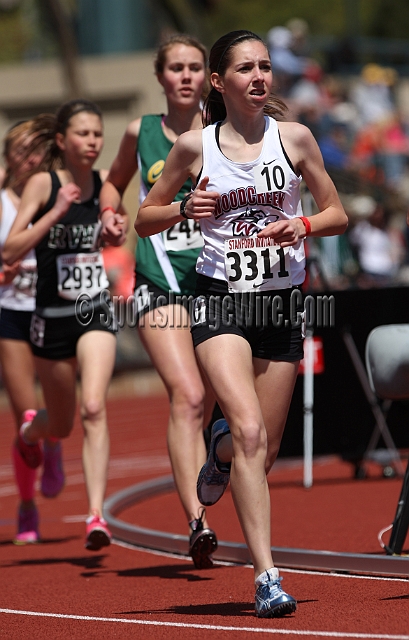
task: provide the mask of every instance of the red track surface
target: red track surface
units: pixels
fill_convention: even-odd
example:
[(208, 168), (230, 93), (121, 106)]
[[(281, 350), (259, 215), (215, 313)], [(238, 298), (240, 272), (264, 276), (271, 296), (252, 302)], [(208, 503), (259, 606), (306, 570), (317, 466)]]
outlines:
[[(238, 638), (245, 640), (262, 636), (345, 637), (409, 639), (409, 580), (399, 579), (282, 571), (284, 588), (298, 599), (298, 609), (294, 615), (278, 620), (255, 619), (251, 568), (242, 566), (219, 566), (207, 571), (196, 571), (189, 560), (161, 555), (116, 545), (97, 553), (87, 552), (83, 545), (86, 502), (81, 466), (81, 429), (78, 418), (73, 434), (63, 445), (67, 485), (59, 498), (50, 501), (38, 496), (43, 543), (19, 548), (12, 544), (17, 503), (9, 452), (14, 430), (10, 413), (5, 408), (0, 413), (3, 436), (0, 447), (1, 480), (0, 493), (0, 639), (58, 639), (163, 638), (167, 639)], [(320, 549), (358, 553), (381, 553), (376, 534), (393, 519), (400, 490), (401, 480), (382, 478), (379, 467), (371, 467), (369, 479), (358, 481), (352, 479), (351, 468), (333, 458), (315, 462), (313, 487), (309, 491), (302, 488), (302, 466), (299, 460), (289, 465), (280, 460), (271, 475), (273, 545), (282, 547)], [(161, 392), (156, 396), (112, 398), (109, 405), (112, 450), (108, 495), (130, 485), (170, 473), (165, 439), (168, 405), (166, 397)], [(120, 516), (124, 519), (146, 527), (184, 534), (188, 534), (181, 507), (175, 494), (170, 493), (134, 506)], [(221, 540), (243, 541), (229, 491), (220, 502), (209, 510), (210, 522)]]

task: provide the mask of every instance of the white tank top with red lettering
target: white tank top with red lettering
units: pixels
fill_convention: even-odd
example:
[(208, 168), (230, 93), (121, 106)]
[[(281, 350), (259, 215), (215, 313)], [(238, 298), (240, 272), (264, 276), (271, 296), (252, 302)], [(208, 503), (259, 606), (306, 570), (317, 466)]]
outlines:
[(261, 242), (256, 235), (269, 223), (302, 215), (300, 192), (301, 177), (296, 174), (280, 140), (277, 122), (272, 118), (265, 115), (265, 131), (262, 150), (259, 157), (251, 162), (239, 163), (229, 160), (220, 150), (217, 138), (218, 124), (208, 126), (202, 131), (203, 167), (200, 178), (209, 176), (208, 191), (216, 191), (220, 194), (214, 215), (201, 221), (201, 229), (204, 241), (204, 245), (197, 262), (197, 272), (209, 277), (228, 281), (230, 290), (266, 290), (284, 288), (302, 284), (305, 277), (305, 256), (303, 240), (284, 252), (270, 240)]

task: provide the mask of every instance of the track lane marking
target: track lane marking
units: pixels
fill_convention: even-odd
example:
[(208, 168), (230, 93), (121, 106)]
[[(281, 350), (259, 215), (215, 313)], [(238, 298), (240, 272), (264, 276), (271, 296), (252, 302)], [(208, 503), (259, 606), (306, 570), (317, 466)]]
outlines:
[(135, 619), (113, 618), (109, 618), (94, 616), (85, 616), (65, 614), (37, 612), (11, 609), (0, 609), (0, 613), (8, 614), (76, 620), (95, 622), (110, 622), (141, 625), (193, 629), (198, 629), (220, 631), (240, 631), (250, 633), (259, 633), (308, 636), (381, 640), (409, 640), (409, 635), (376, 634), (322, 631), (273, 629), (269, 629), (254, 627), (241, 627), (187, 623), (148, 621)]

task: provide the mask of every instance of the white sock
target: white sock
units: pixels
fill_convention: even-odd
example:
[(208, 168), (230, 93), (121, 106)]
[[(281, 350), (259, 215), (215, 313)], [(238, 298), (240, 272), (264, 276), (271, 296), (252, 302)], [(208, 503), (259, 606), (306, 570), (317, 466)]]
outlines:
[(257, 577), (255, 581), (256, 587), (270, 580), (277, 580), (279, 577), (279, 570), (275, 567), (273, 567), (263, 572)]

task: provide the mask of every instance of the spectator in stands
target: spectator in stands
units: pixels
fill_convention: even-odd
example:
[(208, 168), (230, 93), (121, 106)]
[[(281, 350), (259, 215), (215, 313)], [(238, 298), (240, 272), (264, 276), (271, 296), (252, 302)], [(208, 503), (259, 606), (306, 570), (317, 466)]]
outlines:
[(267, 38), (272, 67), (278, 92), (281, 96), (287, 96), (295, 81), (301, 77), (303, 72), (304, 64), (303, 60), (299, 57), (291, 50), (292, 38), (291, 32), (287, 27), (281, 26), (276, 26), (268, 31)]
[(363, 67), (360, 78), (350, 92), (350, 99), (357, 108), (361, 127), (384, 120), (389, 117), (395, 110), (395, 105), (392, 91), (392, 87), (396, 81), (396, 74), (393, 69), (385, 68), (375, 64), (368, 64)]
[(334, 169), (339, 170), (343, 170), (348, 168), (349, 160), (349, 141), (347, 129), (344, 124), (337, 122), (333, 122), (329, 127), (328, 133), (319, 139), (318, 141), (325, 165), (328, 170)]
[(405, 245), (403, 234), (391, 224), (392, 211), (383, 203), (368, 196), (358, 196), (352, 201), (351, 214), (358, 220), (348, 233), (349, 240), (356, 251), (360, 268), (360, 275), (358, 279), (358, 284), (363, 287), (386, 286), (393, 284), (405, 256)]
[(302, 59), (308, 58), (310, 54), (309, 34), (310, 30), (308, 24), (304, 19), (295, 17), (289, 20), (285, 26), (291, 32), (291, 51), (297, 56)]

